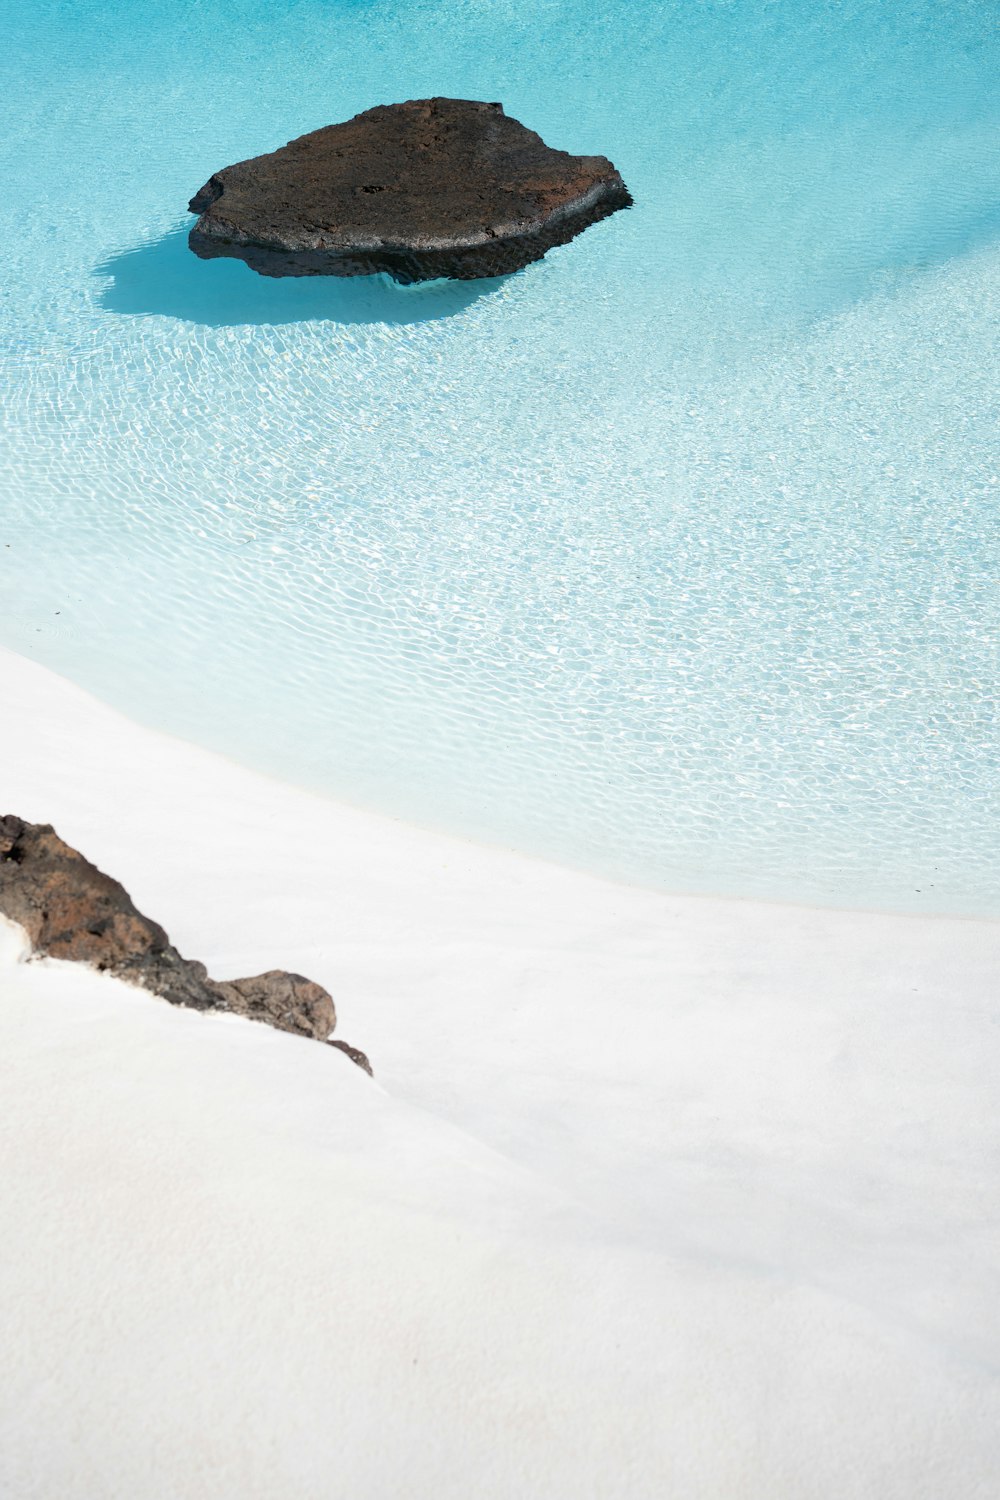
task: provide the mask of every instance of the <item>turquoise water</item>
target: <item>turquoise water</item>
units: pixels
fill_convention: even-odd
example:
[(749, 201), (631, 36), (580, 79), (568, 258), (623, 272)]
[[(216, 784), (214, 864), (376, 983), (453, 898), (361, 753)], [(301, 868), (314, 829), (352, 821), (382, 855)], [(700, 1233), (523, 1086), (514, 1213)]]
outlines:
[[(1000, 611), (997, 420), (1000, 235), (998, 10), (990, 4), (801, 0), (614, 4), (358, 0), (2, 4), (4, 36), (0, 472), (0, 641), (48, 663), (137, 717), (340, 797), (655, 885), (861, 906), (980, 912), (1000, 909), (997, 700)], [(214, 169), (376, 103), (435, 94), (496, 99), (556, 147), (612, 157), (637, 203), (515, 278), (403, 290), (384, 280), (267, 282), (237, 263), (197, 261), (185, 248), (186, 200)]]

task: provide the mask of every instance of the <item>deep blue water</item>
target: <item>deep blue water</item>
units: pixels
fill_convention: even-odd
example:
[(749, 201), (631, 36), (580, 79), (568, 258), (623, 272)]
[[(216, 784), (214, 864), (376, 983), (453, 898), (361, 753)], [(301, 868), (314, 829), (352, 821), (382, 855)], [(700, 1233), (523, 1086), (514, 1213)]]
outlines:
[[(0, 436), (0, 641), (34, 655), (138, 717), (335, 795), (651, 884), (855, 905), (995, 913), (1000, 903), (997, 700), (1000, 628), (998, 413), (1000, 222), (998, 8), (985, 4), (733, 0), (730, 4), (404, 3), (376, 0), (32, 5), (0, 0), (4, 39), (1, 339), (5, 395)], [(185, 248), (186, 200), (214, 169), (377, 103), (432, 94), (496, 99), (556, 147), (611, 156), (637, 202), (523, 273), (502, 281), (401, 290), (385, 280), (269, 282), (236, 263), (200, 263)]]

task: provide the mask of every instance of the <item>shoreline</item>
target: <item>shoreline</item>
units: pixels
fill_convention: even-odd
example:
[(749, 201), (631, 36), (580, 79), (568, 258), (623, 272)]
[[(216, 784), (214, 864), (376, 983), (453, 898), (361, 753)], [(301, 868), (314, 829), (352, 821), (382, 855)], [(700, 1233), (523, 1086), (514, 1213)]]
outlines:
[[(0, 646), (0, 687), (17, 709), (18, 730), (0, 750), (0, 780), (11, 811), (34, 822), (52, 822), (61, 836), (126, 886), (142, 910), (166, 927), (174, 941), (219, 967), (220, 976), (266, 952), (257, 935), (271, 907), (278, 922), (309, 889), (309, 921), (299, 917), (275, 937), (283, 956), (326, 947), (341, 926), (337, 915), (325, 923), (317, 912), (316, 892), (355, 905), (359, 892), (344, 889), (354, 860), (373, 881), (374, 904), (392, 912), (408, 902), (427, 906), (427, 879), (438, 879), (445, 903), (454, 903), (462, 885), (499, 903), (489, 927), (508, 918), (518, 930), (536, 914), (510, 897), (521, 887), (552, 903), (557, 921), (569, 902), (651, 923), (671, 923), (673, 940), (686, 931), (685, 963), (719, 965), (718, 931), (736, 924), (759, 939), (786, 925), (839, 946), (855, 931), (894, 947), (904, 933), (913, 937), (924, 930), (967, 932), (1000, 951), (1000, 921), (977, 915), (887, 911), (662, 890), (621, 881), (496, 844), (484, 843), (324, 796), (268, 775), (212, 750), (141, 725), (33, 659)], [(243, 922), (216, 906), (253, 901), (254, 917)], [(277, 838), (282, 857), (255, 846), (252, 830), (259, 826), (262, 839)], [(407, 872), (392, 873), (400, 859), (412, 867), (415, 890), (409, 891)], [(322, 837), (336, 841), (329, 858), (317, 844)], [(670, 958), (670, 936), (663, 936), (662, 959)], [(483, 920), (481, 904), (463, 916)], [(161, 840), (152, 858), (149, 839)]]
[[(20, 685), (35, 673), (38, 685), (31, 692), (37, 702), (43, 697), (50, 703), (59, 685), (102, 709), (109, 719), (123, 722), (140, 734), (231, 767), (235, 773), (252, 777), (265, 786), (273, 787), (276, 796), (289, 793), (356, 818), (407, 829), (415, 835), (526, 862), (604, 885), (670, 900), (756, 906), (786, 910), (931, 921), (962, 921), (1000, 927), (1000, 913), (895, 905), (849, 905), (837, 900), (812, 901), (723, 890), (690, 889), (632, 879), (586, 864), (491, 839), (444, 823), (422, 822), (364, 801), (353, 801), (306, 784), (287, 779), (278, 772), (234, 757), (231, 753), (146, 722), (28, 653), (0, 643), (0, 685), (11, 676)], [(45, 678), (50, 680), (47, 694), (40, 685)], [(4, 766), (0, 751), (0, 771)]]

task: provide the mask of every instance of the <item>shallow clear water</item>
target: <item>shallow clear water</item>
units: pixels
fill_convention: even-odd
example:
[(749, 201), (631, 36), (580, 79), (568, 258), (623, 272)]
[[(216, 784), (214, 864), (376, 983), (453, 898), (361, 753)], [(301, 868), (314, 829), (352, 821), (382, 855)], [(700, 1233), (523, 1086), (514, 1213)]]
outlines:
[[(999, 668), (997, 353), (1000, 202), (997, 10), (988, 3), (793, 0), (624, 4), (241, 0), (101, 5), (1, 0), (4, 39), (1, 348), (6, 378), (0, 451), (0, 641), (36, 656), (137, 716), (333, 794), (648, 883), (843, 904), (981, 912), (1000, 907), (996, 689)], [(610, 155), (637, 203), (520, 275), (493, 283), (400, 289), (383, 280), (268, 282), (237, 263), (200, 263), (185, 249), (186, 200), (214, 169), (375, 103), (435, 93), (495, 99), (561, 149)]]

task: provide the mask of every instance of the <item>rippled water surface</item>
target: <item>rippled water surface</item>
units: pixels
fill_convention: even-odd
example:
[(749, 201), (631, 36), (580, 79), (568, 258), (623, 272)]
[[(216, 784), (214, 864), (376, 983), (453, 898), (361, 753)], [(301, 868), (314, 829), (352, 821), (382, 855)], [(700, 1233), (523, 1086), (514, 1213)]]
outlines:
[[(982, 0), (730, 0), (614, 4), (432, 0), (144, 0), (143, 5), (0, 0), (4, 37), (0, 465), (0, 641), (42, 659), (137, 716), (338, 796), (653, 884), (845, 904), (983, 912), (1000, 906), (996, 697), (1000, 592), (997, 422), (1000, 202), (997, 7)], [(199, 262), (185, 248), (187, 198), (215, 169), (375, 103), (435, 94), (496, 99), (559, 148), (610, 155), (637, 204), (508, 280), (402, 290), (379, 278), (270, 282), (237, 263)]]

